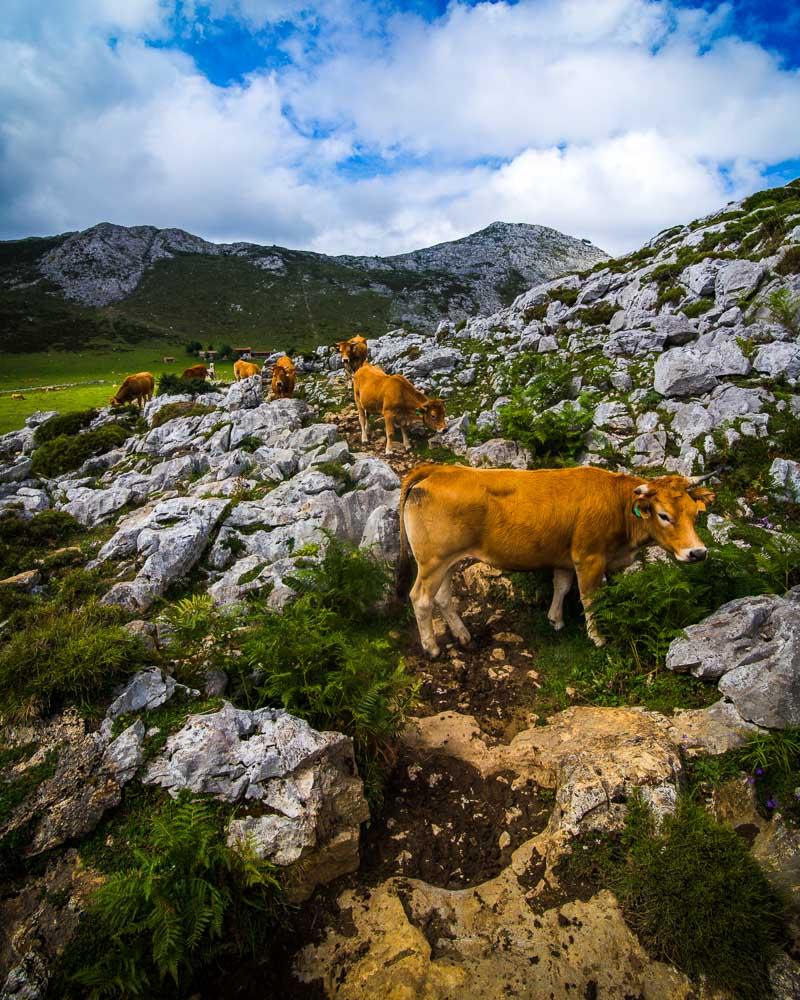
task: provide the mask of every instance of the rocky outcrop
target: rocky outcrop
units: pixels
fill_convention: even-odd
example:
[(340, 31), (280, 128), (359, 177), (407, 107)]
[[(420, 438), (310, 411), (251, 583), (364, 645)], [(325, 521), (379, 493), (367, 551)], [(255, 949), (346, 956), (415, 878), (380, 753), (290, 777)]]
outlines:
[(143, 782), (162, 786), (174, 797), (182, 789), (213, 796), (223, 802), (243, 804), (246, 808), (229, 826), (229, 841), (247, 840), (258, 855), (282, 866), (293, 866), (288, 876), (292, 899), (305, 899), (316, 885), (357, 869), (359, 860), (359, 827), (369, 816), (361, 781), (356, 772), (351, 739), (338, 733), (320, 733), (283, 710), (261, 709), (250, 712), (227, 704), (217, 713), (191, 716), (183, 728), (168, 739), (165, 752), (150, 764)]
[(717, 682), (721, 693), (734, 704), (739, 714), (748, 721), (767, 728), (786, 728), (800, 725), (800, 588), (795, 588), (783, 597), (770, 595), (742, 598), (728, 603), (701, 622), (686, 629), (685, 637), (674, 640), (667, 653), (666, 666), (674, 671), (689, 672), (704, 680)]

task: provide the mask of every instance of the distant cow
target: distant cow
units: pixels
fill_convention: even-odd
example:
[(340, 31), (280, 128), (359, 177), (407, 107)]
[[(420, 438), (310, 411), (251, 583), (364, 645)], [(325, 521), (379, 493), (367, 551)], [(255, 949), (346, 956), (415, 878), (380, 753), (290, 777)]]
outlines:
[(184, 379), (206, 379), (208, 375), (208, 370), (205, 364), (198, 364), (184, 370), (181, 377)]
[(24, 400), (25, 396), (21, 393), (17, 392), (11, 394), (11, 399), (16, 400)]
[(350, 339), (339, 342), (335, 345), (342, 358), (345, 371), (352, 376), (366, 361), (368, 356), (368, 347), (366, 339), (360, 335), (356, 335)]
[(291, 398), (294, 392), (296, 381), (296, 369), (291, 359), (287, 355), (277, 359), (272, 368), (271, 393), (276, 398)]
[(142, 372), (137, 374), (126, 377), (117, 393), (110, 398), (110, 406), (115, 407), (134, 402), (143, 407), (145, 403), (152, 398), (154, 386), (154, 376), (148, 372)]
[(260, 373), (261, 369), (257, 364), (239, 359), (234, 364), (233, 368), (236, 381), (251, 377)]
[(410, 592), (424, 650), (434, 658), (440, 651), (431, 626), (434, 601), (455, 639), (465, 646), (471, 639), (452, 602), (450, 577), (457, 562), (470, 557), (504, 570), (523, 571), (552, 567), (554, 574), (554, 593), (548, 617), (555, 630), (563, 628), (563, 602), (576, 573), (589, 636), (597, 646), (604, 643), (592, 620), (591, 600), (607, 573), (629, 566), (639, 548), (655, 543), (683, 563), (705, 560), (708, 551), (694, 528), (696, 516), (715, 495), (697, 485), (704, 477), (663, 476), (652, 480), (593, 467), (524, 471), (424, 464), (407, 475), (402, 484), (400, 504), (400, 560), (398, 570), (398, 594), (405, 597), (410, 580), (409, 546), (419, 567), (416, 581)]
[(368, 442), (368, 413), (381, 413), (384, 419), (386, 438), (386, 454), (391, 453), (394, 431), (397, 426), (401, 431), (404, 447), (410, 447), (407, 428), (416, 418), (419, 412), (424, 423), (433, 430), (442, 431), (446, 427), (444, 403), (438, 399), (430, 399), (416, 389), (408, 379), (401, 375), (388, 375), (379, 368), (368, 364), (362, 364), (353, 377), (354, 396), (362, 432), (362, 442)]

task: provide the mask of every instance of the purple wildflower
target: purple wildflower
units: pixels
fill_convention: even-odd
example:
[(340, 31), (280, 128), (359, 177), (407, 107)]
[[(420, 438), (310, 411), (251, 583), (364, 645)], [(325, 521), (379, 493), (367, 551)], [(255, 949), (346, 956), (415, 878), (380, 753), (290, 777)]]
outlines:
[(773, 810), (778, 807), (778, 801), (773, 798), (768, 798), (765, 804), (768, 809)]
[(763, 768), (759, 766), (755, 768), (755, 775), (759, 777), (763, 776), (764, 772)]

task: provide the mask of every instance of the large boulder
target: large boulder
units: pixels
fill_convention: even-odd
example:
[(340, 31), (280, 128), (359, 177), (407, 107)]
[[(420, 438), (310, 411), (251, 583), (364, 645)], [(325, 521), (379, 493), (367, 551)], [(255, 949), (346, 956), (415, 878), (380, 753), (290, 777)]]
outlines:
[(666, 667), (679, 672), (690, 672), (701, 679), (718, 682), (720, 692), (732, 702), (743, 719), (768, 728), (784, 728), (800, 725), (800, 588), (794, 588), (784, 596), (766, 595), (742, 598), (729, 602), (703, 621), (686, 629), (685, 636), (672, 641), (667, 655)]
[(532, 455), (528, 450), (514, 441), (499, 438), (489, 440), (483, 444), (468, 449), (466, 454), (467, 460), (471, 466), (482, 467), (528, 469), (532, 460)]
[(757, 262), (746, 260), (733, 260), (721, 264), (716, 276), (715, 287), (717, 305), (723, 309), (735, 304), (743, 297), (749, 297), (758, 287), (766, 271), (766, 265), (762, 262)]
[(800, 462), (781, 458), (775, 458), (770, 467), (769, 473), (773, 486), (772, 494), (778, 499), (789, 502), (800, 503)]
[(229, 390), (223, 406), (229, 411), (253, 409), (261, 405), (264, 401), (262, 377), (258, 374), (234, 383)]
[(663, 353), (656, 361), (654, 377), (654, 389), (665, 396), (680, 397), (699, 395), (709, 391), (718, 385), (719, 379), (725, 376), (749, 374), (752, 366), (734, 339), (707, 335), (694, 344), (673, 348)]
[(337, 732), (320, 732), (282, 710), (266, 708), (248, 712), (227, 703), (216, 713), (191, 716), (182, 729), (168, 739), (164, 752), (151, 763), (143, 779), (146, 784), (158, 784), (175, 797), (184, 788), (195, 794), (209, 794), (224, 802), (241, 804), (242, 811), (229, 827), (230, 842), (249, 841), (258, 855), (282, 866), (292, 866), (288, 879), (290, 899), (306, 899), (316, 886), (358, 868), (360, 824), (370, 817), (354, 762), (352, 740)]

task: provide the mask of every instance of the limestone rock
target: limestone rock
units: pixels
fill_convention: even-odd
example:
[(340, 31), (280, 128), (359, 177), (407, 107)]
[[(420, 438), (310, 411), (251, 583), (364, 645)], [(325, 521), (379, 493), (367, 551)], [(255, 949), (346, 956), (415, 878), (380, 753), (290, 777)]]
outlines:
[(800, 503), (800, 462), (779, 458), (775, 458), (770, 466), (769, 475), (774, 487), (773, 492), (777, 499), (790, 502)]
[(532, 456), (528, 450), (515, 442), (500, 438), (488, 440), (484, 444), (467, 449), (466, 455), (468, 463), (475, 467), (482, 467), (527, 469), (532, 461)]
[(760, 726), (782, 728), (800, 725), (800, 588), (795, 588), (783, 597), (770, 595), (742, 598), (729, 602), (701, 622), (686, 629), (685, 637), (674, 640), (668, 651), (666, 664), (669, 669), (687, 672), (706, 680), (718, 680), (720, 692), (732, 701), (741, 717)]

